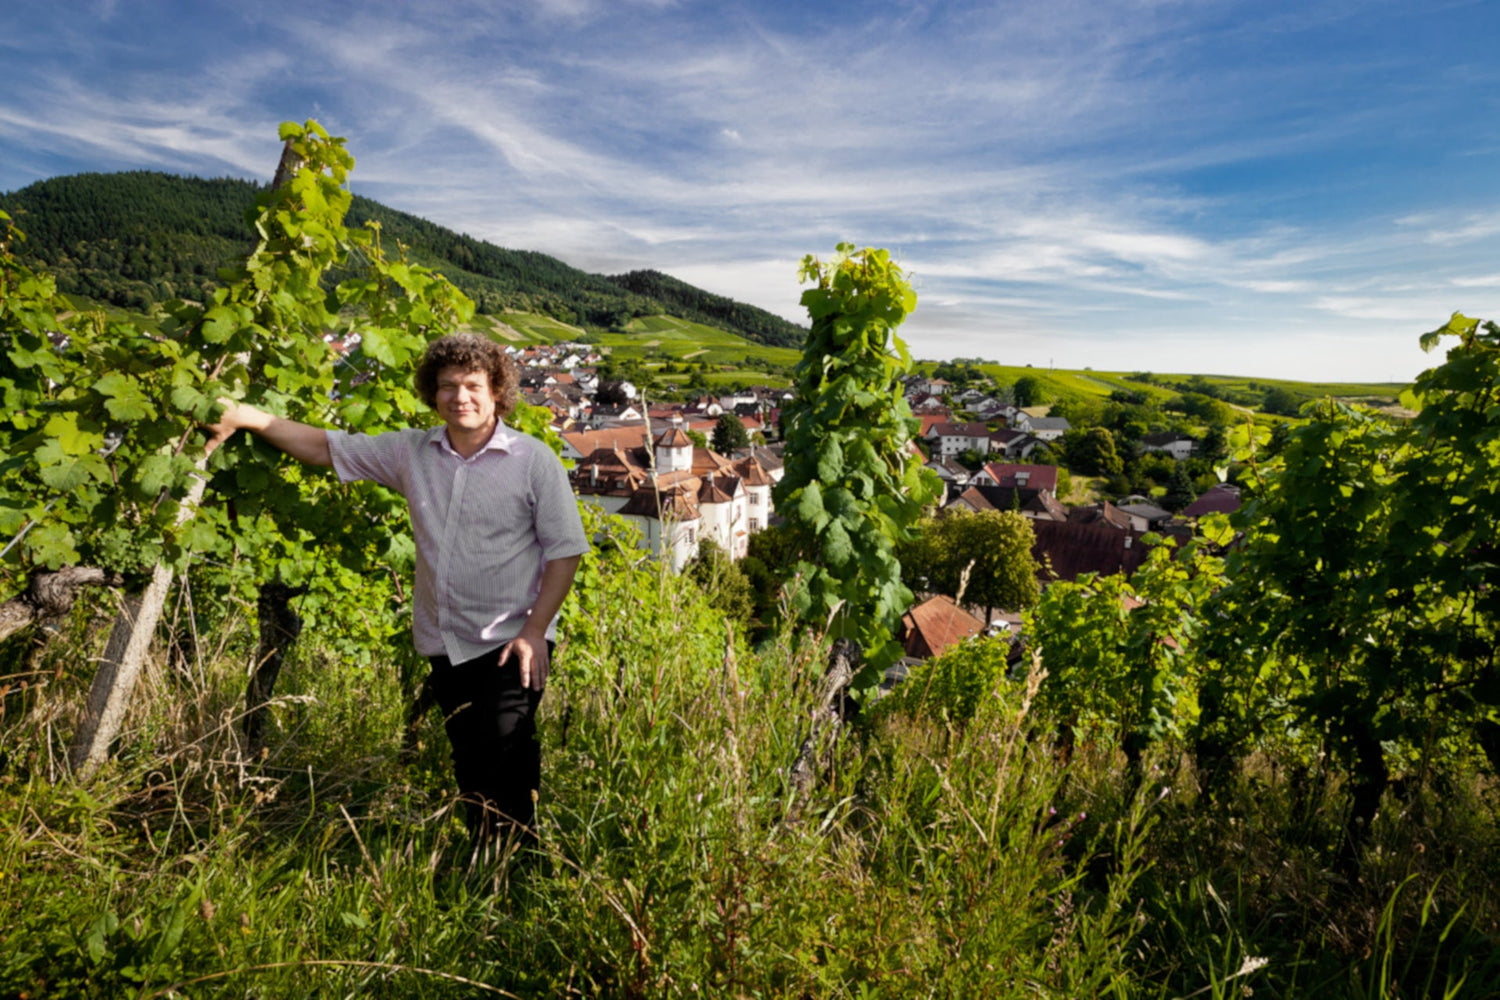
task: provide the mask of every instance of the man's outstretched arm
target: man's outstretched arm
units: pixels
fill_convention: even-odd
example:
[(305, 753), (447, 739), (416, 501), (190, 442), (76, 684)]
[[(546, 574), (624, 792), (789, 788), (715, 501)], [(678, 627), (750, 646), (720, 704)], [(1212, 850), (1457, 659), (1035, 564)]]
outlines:
[(209, 426), (212, 436), (206, 448), (209, 453), (239, 429), (251, 431), (292, 457), (309, 464), (324, 466), (332, 465), (327, 433), (324, 429), (314, 427), (272, 415), (252, 406), (223, 399), (224, 411), (218, 422)]

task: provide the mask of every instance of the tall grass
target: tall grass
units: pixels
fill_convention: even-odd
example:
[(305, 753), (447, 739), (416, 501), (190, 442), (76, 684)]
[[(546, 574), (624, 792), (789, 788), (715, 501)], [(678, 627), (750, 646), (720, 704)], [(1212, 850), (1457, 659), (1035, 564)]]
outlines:
[[(113, 766), (87, 787), (48, 774), (82, 696), (90, 640), (83, 629), (39, 660), (49, 684), (6, 695), (0, 782), (0, 996), (405, 996), (1172, 997), (1203, 996), (1487, 996), (1497, 990), (1494, 789), (1475, 780), (1404, 814), (1388, 809), (1360, 881), (1344, 882), (1319, 860), (1337, 825), (1335, 788), (1308, 807), (1274, 766), (1247, 773), (1233, 798), (1210, 807), (1194, 800), (1190, 769), (1165, 755), (1137, 794), (1110, 749), (1081, 747), (1064, 769), (1029, 714), (1026, 684), (1003, 684), (963, 723), (937, 712), (893, 713), (844, 728), (828, 748), (812, 798), (789, 812), (786, 773), (804, 735), (824, 652), (810, 640), (784, 633), (754, 655), (734, 647), (705, 663), (702, 642), (630, 641), (628, 629), (589, 654), (610, 659), (569, 672), (567, 648), (543, 707), (544, 772), (537, 851), (473, 857), (454, 805), (439, 719), (427, 719), (414, 758), (401, 758), (402, 700), (395, 672), (358, 672), (326, 659), (307, 636), (284, 680), (264, 759), (240, 760), (235, 724), (247, 665), (231, 651), (188, 674), (160, 667), (148, 678)], [(681, 587), (648, 596), (665, 619), (698, 620)]]

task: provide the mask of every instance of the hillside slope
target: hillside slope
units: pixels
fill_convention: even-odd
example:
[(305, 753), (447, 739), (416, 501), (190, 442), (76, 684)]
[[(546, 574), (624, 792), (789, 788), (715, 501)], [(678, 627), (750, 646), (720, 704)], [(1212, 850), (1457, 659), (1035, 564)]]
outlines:
[[(26, 257), (55, 275), (63, 291), (141, 312), (173, 297), (203, 299), (213, 287), (218, 268), (248, 253), (254, 242), (243, 215), (261, 186), (248, 181), (227, 178), (210, 180), (144, 171), (57, 177), (0, 196), (0, 206), (28, 236), (21, 249)], [(805, 330), (767, 311), (714, 295), (655, 272), (639, 272), (614, 278), (588, 273), (540, 252), (504, 249), (356, 195), (348, 215), (351, 225), (378, 220), (388, 247), (399, 240), (414, 261), (438, 269), (471, 297), (481, 313), (536, 312), (567, 323), (603, 330), (624, 331), (632, 319), (663, 314), (706, 323), (766, 345), (800, 346)]]

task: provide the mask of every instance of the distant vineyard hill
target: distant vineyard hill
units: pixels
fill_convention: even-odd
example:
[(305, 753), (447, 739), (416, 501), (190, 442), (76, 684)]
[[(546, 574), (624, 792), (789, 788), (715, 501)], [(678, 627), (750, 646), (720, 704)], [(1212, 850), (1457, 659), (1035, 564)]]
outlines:
[[(244, 213), (263, 186), (237, 178), (204, 179), (147, 171), (92, 173), (48, 179), (0, 196), (0, 206), (28, 237), (19, 248), (23, 257), (55, 275), (63, 292), (142, 312), (172, 298), (204, 300), (215, 286), (219, 269), (245, 256), (254, 244)], [(480, 313), (533, 312), (594, 329), (620, 332), (634, 318), (666, 314), (716, 327), (763, 344), (800, 348), (806, 330), (772, 313), (707, 292), (649, 269), (612, 277), (587, 273), (540, 252), (505, 249), (356, 195), (348, 217), (352, 225), (378, 220), (388, 250), (399, 240), (413, 261), (439, 270), (474, 300)]]
[(610, 277), (606, 280), (631, 293), (665, 304), (672, 315), (738, 333), (747, 339), (764, 344), (797, 348), (803, 347), (807, 331), (774, 314), (723, 296), (712, 294), (655, 270), (641, 270)]

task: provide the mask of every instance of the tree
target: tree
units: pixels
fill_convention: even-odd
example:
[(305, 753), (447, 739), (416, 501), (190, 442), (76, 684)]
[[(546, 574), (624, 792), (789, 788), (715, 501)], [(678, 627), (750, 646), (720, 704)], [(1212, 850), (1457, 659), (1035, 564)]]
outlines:
[(750, 580), (716, 542), (709, 538), (699, 540), (698, 552), (685, 569), (689, 578), (699, 585), (709, 604), (720, 611), (737, 626), (740, 635), (744, 636), (754, 615), (755, 602)]
[(1209, 427), (1199, 445), (1199, 457), (1211, 462), (1217, 462), (1225, 458), (1228, 454), (1226, 433), (1224, 425), (1214, 424)]
[(712, 450), (726, 456), (736, 450), (749, 447), (750, 443), (749, 435), (739, 417), (729, 411), (720, 415), (713, 431), (711, 442)]
[(1298, 415), (1304, 401), (1303, 397), (1285, 388), (1277, 386), (1267, 387), (1263, 395), (1261, 407), (1264, 412), (1274, 414), (1294, 417)]
[(1070, 470), (1088, 475), (1113, 476), (1121, 474), (1124, 469), (1124, 463), (1118, 452), (1113, 434), (1105, 428), (1098, 427), (1072, 429), (1064, 435), (1063, 442), (1066, 463)]
[(1197, 492), (1184, 464), (1180, 463), (1173, 468), (1167, 487), (1167, 491), (1162, 500), (1162, 505), (1166, 510), (1175, 513), (1193, 503), (1197, 496)]
[(622, 380), (610, 379), (600, 383), (595, 394), (595, 404), (605, 406), (623, 406), (629, 402)]
[(811, 256), (804, 259), (801, 276), (816, 283), (801, 296), (813, 322), (796, 375), (796, 398), (782, 411), (786, 429), (785, 475), (773, 493), (801, 556), (795, 571), (800, 580), (792, 605), (800, 620), (819, 628), (830, 621), (833, 637), (853, 640), (862, 650), (864, 665), (853, 681), (856, 689), (872, 689), (885, 669), (904, 653), (893, 633), (911, 602), (911, 591), (903, 584), (894, 546), (910, 538), (924, 508), (940, 494), (941, 482), (909, 453), (909, 443), (921, 424), (912, 418), (898, 379), (912, 368), (910, 354), (894, 330), (915, 306), (916, 295), (886, 251), (840, 244), (835, 258), (826, 264)]
[(1035, 376), (1028, 375), (1018, 378), (1012, 388), (1016, 406), (1024, 408), (1044, 404), (1047, 400), (1042, 381)]
[(919, 538), (901, 548), (902, 565), (909, 587), (960, 597), (965, 606), (982, 609), (988, 622), (996, 610), (1021, 610), (1035, 603), (1039, 593), (1037, 578), (1039, 567), (1032, 554), (1034, 534), (1030, 521), (1015, 511), (952, 512), (922, 521)]

